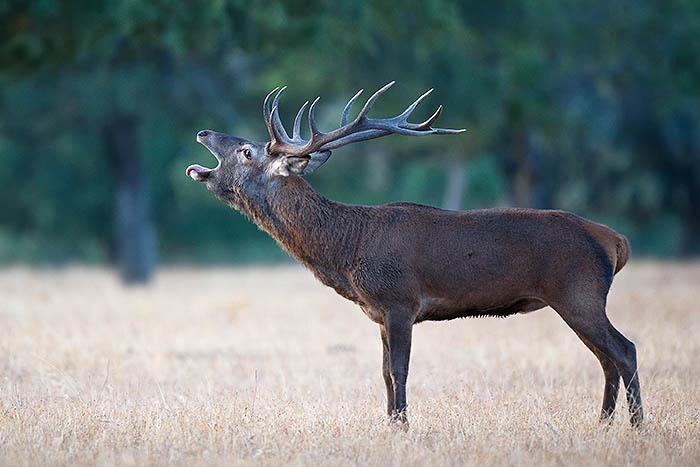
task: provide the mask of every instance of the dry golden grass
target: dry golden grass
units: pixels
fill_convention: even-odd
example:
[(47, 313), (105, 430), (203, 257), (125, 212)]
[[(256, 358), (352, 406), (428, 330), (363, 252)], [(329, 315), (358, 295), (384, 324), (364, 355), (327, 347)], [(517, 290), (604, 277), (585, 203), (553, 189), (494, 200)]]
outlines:
[(0, 465), (143, 465), (294, 464), (445, 465), (466, 464), (697, 465), (700, 461), (700, 364), (700, 321), (698, 313), (700, 265), (633, 263), (618, 276), (607, 308), (614, 325), (637, 344), (647, 421), (641, 431), (629, 427), (622, 396), (616, 422), (606, 431), (596, 422), (604, 383), (597, 361), (551, 309), (505, 319), (470, 319), (416, 326), (409, 384), (410, 431), (406, 434), (386, 426), (379, 331), (355, 306), (338, 297), (300, 268), (188, 270), (163, 270), (152, 288), (122, 288), (111, 273), (100, 269), (36, 270), (13, 268), (0, 273)]

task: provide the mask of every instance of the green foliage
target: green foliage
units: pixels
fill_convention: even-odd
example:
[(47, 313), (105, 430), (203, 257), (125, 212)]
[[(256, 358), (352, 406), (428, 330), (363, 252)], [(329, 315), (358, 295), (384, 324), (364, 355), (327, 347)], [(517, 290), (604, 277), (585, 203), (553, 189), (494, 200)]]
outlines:
[(135, 115), (162, 259), (183, 261), (249, 261), (284, 257), (265, 235), (183, 177), (183, 168), (192, 161), (208, 162), (212, 158), (192, 140), (199, 128), (213, 128), (258, 139), (266, 138), (259, 110), (264, 92), (280, 84), (290, 85), (281, 112), (288, 122), (302, 100), (323, 94), (319, 115), (325, 129), (334, 126), (344, 101), (360, 86), (370, 91), (394, 78), (399, 82), (374, 111), (377, 115), (396, 113), (428, 86), (437, 89), (415, 118), (427, 116), (438, 102), (447, 106), (440, 124), (470, 129), (463, 136), (414, 139), (396, 137), (339, 150), (311, 181), (326, 196), (348, 202), (412, 201), (438, 205), (443, 202), (448, 171), (458, 162), (467, 175), (461, 203), (467, 208), (520, 204), (570, 209), (615, 226), (631, 237), (636, 253), (672, 255), (700, 253), (700, 58), (695, 43), (700, 34), (700, 5), (697, 1), (635, 2), (628, 0), (600, 3), (542, 0), (492, 4), (479, 1), (407, 0), (398, 8), (394, 1), (267, 1), (217, 0), (209, 2), (123, 0), (81, 1), (38, 0), (0, 2), (0, 213), (0, 261), (103, 261), (113, 257), (113, 177), (100, 132), (115, 114)]

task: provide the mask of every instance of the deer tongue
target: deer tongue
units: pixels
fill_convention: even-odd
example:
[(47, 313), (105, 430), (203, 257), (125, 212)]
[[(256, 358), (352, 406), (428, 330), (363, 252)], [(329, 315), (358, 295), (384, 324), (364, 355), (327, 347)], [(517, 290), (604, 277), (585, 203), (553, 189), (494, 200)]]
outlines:
[(194, 164), (187, 167), (185, 173), (186, 175), (194, 180), (199, 181), (205, 180), (213, 170), (209, 168), (204, 167), (198, 164)]

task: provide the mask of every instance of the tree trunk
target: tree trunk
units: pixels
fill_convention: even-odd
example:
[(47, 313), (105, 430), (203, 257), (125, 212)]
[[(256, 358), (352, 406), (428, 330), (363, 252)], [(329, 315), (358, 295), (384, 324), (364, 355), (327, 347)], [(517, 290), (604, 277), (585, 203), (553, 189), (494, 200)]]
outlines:
[(533, 174), (529, 163), (529, 143), (527, 131), (523, 128), (517, 128), (513, 134), (513, 145), (512, 152), (515, 162), (515, 170), (513, 184), (513, 201), (515, 206), (524, 207), (528, 207), (531, 205), (532, 185)]
[(138, 120), (134, 115), (115, 114), (103, 128), (103, 140), (115, 183), (114, 215), (116, 252), (116, 261), (122, 280), (126, 283), (146, 283), (152, 278), (156, 258), (156, 245), (154, 231), (150, 216), (149, 195), (143, 172), (143, 164), (140, 153), (138, 137)]
[(368, 152), (366, 157), (367, 163), (367, 169), (368, 173), (366, 179), (366, 186), (368, 191), (373, 194), (380, 194), (385, 193), (390, 182), (390, 172), (389, 155), (383, 151), (375, 151)]
[(455, 160), (453, 163), (447, 166), (447, 182), (443, 202), (443, 208), (451, 210), (459, 210), (462, 206), (462, 202), (467, 185), (466, 172), (464, 162), (460, 160)]
[(515, 206), (541, 208), (548, 207), (547, 191), (541, 179), (542, 154), (533, 142), (532, 129), (525, 127), (513, 129), (512, 150), (513, 162), (512, 187), (512, 201)]

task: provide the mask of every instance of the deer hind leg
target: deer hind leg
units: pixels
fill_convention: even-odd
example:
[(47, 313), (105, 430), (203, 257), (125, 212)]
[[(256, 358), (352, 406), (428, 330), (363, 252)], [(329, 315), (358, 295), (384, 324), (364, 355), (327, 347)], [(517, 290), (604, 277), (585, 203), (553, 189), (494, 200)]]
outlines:
[(602, 368), (605, 380), (605, 384), (600, 419), (604, 423), (612, 420), (615, 411), (617, 398), (619, 391), (620, 374), (613, 361), (597, 348), (587, 339), (577, 331), (576, 333), (589, 350), (593, 353), (599, 361)]
[[(643, 413), (639, 380), (637, 370), (636, 349), (633, 343), (623, 336), (610, 322), (605, 313), (605, 299), (593, 299), (589, 296), (575, 301), (553, 306), (563, 319), (577, 334), (611, 361), (622, 378), (625, 385), (630, 415), (630, 422), (637, 427), (643, 421)], [(604, 396), (604, 410), (609, 397), (613, 399), (613, 386), (608, 393), (608, 377), (606, 372), (606, 392)]]
[(643, 422), (643, 412), (640, 385), (638, 373), (636, 350), (634, 343), (629, 340), (610, 324), (610, 333), (614, 336), (618, 351), (622, 356), (621, 360), (617, 365), (625, 385), (631, 423), (637, 427)]

